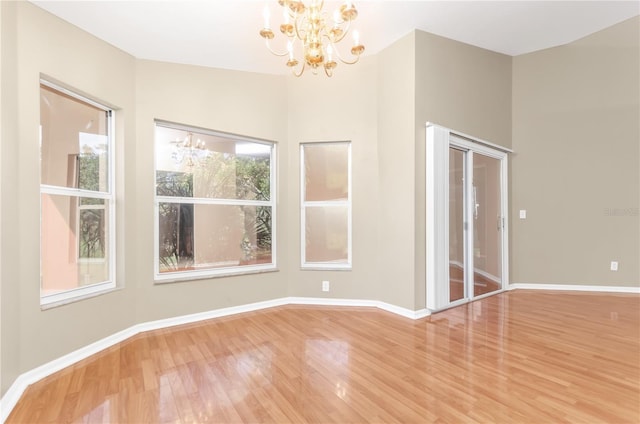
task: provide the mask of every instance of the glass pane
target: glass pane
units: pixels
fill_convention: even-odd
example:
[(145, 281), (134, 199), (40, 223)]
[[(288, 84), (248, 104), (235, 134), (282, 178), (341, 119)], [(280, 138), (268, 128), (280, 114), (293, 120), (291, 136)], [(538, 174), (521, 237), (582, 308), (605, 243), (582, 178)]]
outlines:
[(272, 263), (272, 208), (265, 206), (214, 205), (191, 204), (159, 203), (159, 267), (161, 273), (208, 269)]
[(108, 191), (108, 125), (107, 112), (41, 84), (40, 118), (41, 122), (41, 184), (106, 192)]
[(105, 249), (105, 239), (104, 235), (105, 223), (105, 213), (104, 204), (100, 205), (81, 206), (79, 213), (79, 259), (100, 259), (104, 260), (106, 252)]
[(156, 171), (156, 179), (157, 195), (160, 196), (188, 197), (193, 197), (193, 174), (185, 172), (165, 171)]
[(325, 207), (309, 207), (305, 208), (305, 263), (348, 263), (348, 206), (327, 206)]
[(349, 161), (349, 143), (343, 143), (329, 144), (321, 143), (315, 144), (307, 144), (303, 145), (304, 152), (305, 180), (305, 201), (315, 201), (348, 200), (349, 177), (348, 173)]
[(214, 135), (156, 126), (156, 171), (157, 195), (169, 196), (269, 201), (270, 197), (271, 156), (272, 146), (267, 144), (236, 140)]
[(502, 285), (501, 271), (502, 267), (501, 224), (501, 199), (500, 160), (474, 153), (474, 163), (473, 192), (474, 208), (473, 212), (474, 226), (474, 296), (491, 292), (500, 289)]
[(110, 280), (109, 271), (109, 228), (108, 209), (104, 199), (80, 198), (71, 196), (42, 194), (41, 199), (42, 218), (41, 227), (41, 244), (42, 294), (46, 295)]
[(465, 153), (459, 150), (450, 148), (449, 151), (449, 261), (449, 273), (450, 277), (449, 286), (449, 297), (451, 302), (461, 299), (465, 297), (464, 289), (465, 273), (464, 240), (464, 175)]

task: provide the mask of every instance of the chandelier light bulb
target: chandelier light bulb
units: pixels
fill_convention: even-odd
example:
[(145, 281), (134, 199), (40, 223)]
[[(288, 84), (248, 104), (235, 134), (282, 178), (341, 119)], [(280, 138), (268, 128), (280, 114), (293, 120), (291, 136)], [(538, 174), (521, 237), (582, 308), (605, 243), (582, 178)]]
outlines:
[(359, 32), (356, 30), (353, 31), (353, 36), (354, 46), (358, 46), (359, 44)]
[(287, 8), (283, 8), (283, 21), (285, 25), (288, 25), (289, 23), (289, 12)]
[(270, 19), (270, 13), (269, 8), (267, 4), (265, 4), (263, 11), (264, 24), (264, 28), (267, 29), (271, 28), (270, 27), (269, 23)]

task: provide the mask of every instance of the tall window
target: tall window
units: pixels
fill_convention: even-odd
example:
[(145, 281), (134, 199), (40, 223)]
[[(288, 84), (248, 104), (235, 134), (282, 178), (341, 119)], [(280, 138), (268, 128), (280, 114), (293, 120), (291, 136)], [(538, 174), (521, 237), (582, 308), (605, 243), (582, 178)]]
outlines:
[(156, 187), (155, 200), (156, 280), (165, 281), (275, 269), (275, 144), (267, 142), (158, 121), (156, 125), (155, 146), (155, 165)]
[(336, 142), (334, 143), (309, 143), (301, 145), (301, 204), (302, 268), (351, 269), (351, 146), (350, 142)]
[(45, 81), (40, 82), (40, 131), (41, 161), (40, 182), (41, 204), (41, 304), (46, 305), (61, 302), (114, 288), (115, 252), (115, 200), (113, 180), (112, 111), (106, 107), (72, 92)]

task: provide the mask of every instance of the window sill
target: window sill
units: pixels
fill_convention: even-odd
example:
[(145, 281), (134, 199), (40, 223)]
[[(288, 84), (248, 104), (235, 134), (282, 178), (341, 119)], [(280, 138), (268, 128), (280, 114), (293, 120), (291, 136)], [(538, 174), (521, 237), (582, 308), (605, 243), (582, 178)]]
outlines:
[(308, 263), (300, 265), (302, 271), (308, 270), (315, 271), (352, 271), (352, 265), (350, 264), (321, 263)]
[(157, 285), (203, 280), (219, 278), (250, 275), (277, 272), (280, 270), (275, 266), (263, 267), (246, 267), (251, 269), (233, 270), (219, 270), (220, 272), (213, 273), (210, 271), (207, 273), (182, 273), (162, 274), (161, 276), (155, 275), (154, 284)]
[(87, 299), (99, 296), (119, 290), (123, 287), (117, 287), (113, 282), (93, 285), (88, 287), (84, 287), (65, 292), (59, 293), (53, 295), (41, 296), (40, 301), (40, 307), (43, 311)]

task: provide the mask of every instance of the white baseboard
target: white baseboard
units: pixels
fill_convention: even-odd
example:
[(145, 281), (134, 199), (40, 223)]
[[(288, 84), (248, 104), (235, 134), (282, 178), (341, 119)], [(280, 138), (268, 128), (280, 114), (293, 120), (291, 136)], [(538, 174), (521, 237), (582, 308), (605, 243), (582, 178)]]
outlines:
[(509, 290), (519, 289), (542, 290), (573, 291), (598, 292), (623, 293), (640, 293), (640, 287), (622, 286), (601, 286), (579, 285), (553, 284), (518, 283), (514, 283), (509, 285)]
[(373, 300), (292, 297), (291, 297), (277, 299), (225, 308), (204, 312), (140, 323), (104, 338), (26, 372), (18, 377), (0, 400), (0, 423), (4, 423), (28, 386), (50, 375), (102, 351), (142, 332), (154, 330), (216, 318), (291, 304), (310, 305), (341, 306), (374, 307), (411, 319), (419, 319), (427, 316), (431, 313), (426, 309), (414, 311), (387, 303)]
[(403, 316), (407, 318), (415, 320), (423, 318), (431, 315), (431, 311), (425, 308), (418, 310), (411, 310), (404, 308), (399, 307), (395, 305), (382, 302), (378, 302), (376, 307), (395, 314)]
[(334, 298), (309, 298), (292, 297), (288, 298), (288, 304), (316, 305), (333, 306), (348, 306), (375, 307), (411, 319), (420, 319), (431, 314), (426, 308), (415, 311), (380, 301), (372, 300), (332, 299)]
[(134, 326), (137, 329), (136, 334), (142, 332), (197, 322), (220, 317), (255, 311), (289, 304), (288, 298), (280, 298), (271, 300), (236, 306), (224, 308), (198, 313), (175, 317), (142, 323)]

